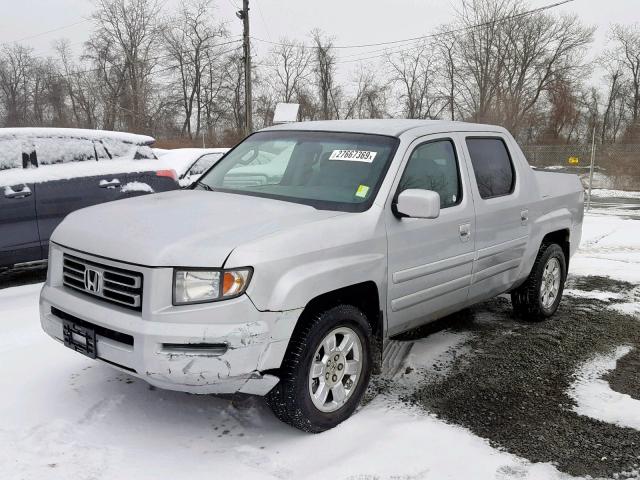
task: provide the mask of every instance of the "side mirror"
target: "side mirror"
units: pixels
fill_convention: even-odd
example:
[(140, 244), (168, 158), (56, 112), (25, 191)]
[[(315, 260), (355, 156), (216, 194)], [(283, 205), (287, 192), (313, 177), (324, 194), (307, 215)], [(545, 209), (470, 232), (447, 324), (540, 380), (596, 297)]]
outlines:
[(395, 204), (395, 212), (400, 217), (431, 219), (438, 217), (440, 212), (440, 197), (438, 193), (430, 190), (414, 189), (407, 189), (400, 193)]

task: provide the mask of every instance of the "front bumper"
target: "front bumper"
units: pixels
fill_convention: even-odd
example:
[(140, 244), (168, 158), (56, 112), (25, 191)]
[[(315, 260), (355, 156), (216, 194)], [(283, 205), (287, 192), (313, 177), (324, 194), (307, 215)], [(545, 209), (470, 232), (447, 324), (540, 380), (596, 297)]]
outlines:
[[(57, 271), (62, 249), (56, 246), (59, 251), (52, 251), (49, 276), (40, 296), (40, 310), (41, 324), (44, 331), (58, 341), (63, 342), (63, 316), (72, 317), (99, 327), (96, 337), (97, 358), (138, 377), (159, 388), (205, 394), (239, 392), (264, 395), (279, 381), (277, 377), (260, 372), (280, 367), (291, 334), (301, 311), (259, 312), (247, 296), (215, 303), (183, 306), (170, 305), (171, 290), (162, 291), (156, 287), (170, 285), (171, 269), (134, 268), (145, 275), (143, 306), (142, 312), (132, 311), (73, 290), (63, 286)], [(91, 256), (74, 251), (73, 255), (92, 260)], [(101, 262), (121, 267), (118, 263), (100, 259)], [(201, 345), (207, 348), (193, 348)]]

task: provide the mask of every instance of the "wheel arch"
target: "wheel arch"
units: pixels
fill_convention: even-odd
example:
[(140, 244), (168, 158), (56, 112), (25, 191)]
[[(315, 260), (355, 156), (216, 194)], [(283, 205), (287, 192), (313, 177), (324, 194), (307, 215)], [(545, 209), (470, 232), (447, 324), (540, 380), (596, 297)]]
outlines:
[(546, 243), (553, 243), (558, 244), (562, 248), (565, 258), (565, 266), (568, 271), (570, 256), (570, 228), (563, 228), (565, 229), (556, 230), (548, 233), (543, 237), (539, 249)]
[(310, 300), (304, 308), (295, 326), (291, 336), (293, 338), (303, 327), (306, 321), (315, 313), (320, 312), (340, 304), (352, 305), (362, 311), (371, 327), (374, 340), (373, 350), (374, 366), (374, 373), (380, 370), (384, 333), (384, 313), (380, 303), (380, 294), (377, 284), (371, 280), (339, 288), (320, 294)]

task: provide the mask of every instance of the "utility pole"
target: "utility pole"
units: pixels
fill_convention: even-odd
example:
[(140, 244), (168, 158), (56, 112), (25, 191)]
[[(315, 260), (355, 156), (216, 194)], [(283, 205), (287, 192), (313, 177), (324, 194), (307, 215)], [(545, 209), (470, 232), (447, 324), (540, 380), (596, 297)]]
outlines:
[(596, 124), (594, 121), (594, 125), (592, 139), (591, 156), (590, 163), (589, 180), (587, 200), (587, 206), (586, 210), (589, 211), (591, 206), (591, 197), (592, 189), (593, 177), (595, 162), (595, 140)]
[(251, 133), (253, 129), (252, 114), (252, 102), (251, 79), (251, 64), (250, 41), (249, 7), (249, 0), (243, 0), (243, 7), (241, 11), (236, 12), (237, 17), (243, 21), (243, 46), (244, 62), (245, 84), (245, 132), (247, 135)]

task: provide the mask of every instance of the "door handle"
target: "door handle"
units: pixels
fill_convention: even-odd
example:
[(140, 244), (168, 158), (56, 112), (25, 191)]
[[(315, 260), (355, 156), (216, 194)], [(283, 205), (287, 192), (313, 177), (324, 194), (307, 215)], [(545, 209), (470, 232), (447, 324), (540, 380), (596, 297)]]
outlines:
[(468, 241), (471, 235), (471, 225), (467, 223), (468, 224), (461, 224), (459, 227), (459, 235), (462, 242), (464, 242)]
[(106, 188), (113, 189), (120, 186), (120, 181), (116, 178), (113, 179), (108, 181), (104, 179), (100, 180), (99, 185), (100, 188)]
[(21, 190), (15, 190), (10, 186), (5, 187), (4, 194), (5, 198), (14, 199), (24, 198), (32, 195), (32, 191), (30, 190), (28, 186), (24, 185)]
[(524, 209), (526, 210), (522, 210), (520, 214), (521, 220), (521, 224), (524, 225), (528, 222), (529, 217), (529, 213), (528, 209)]

